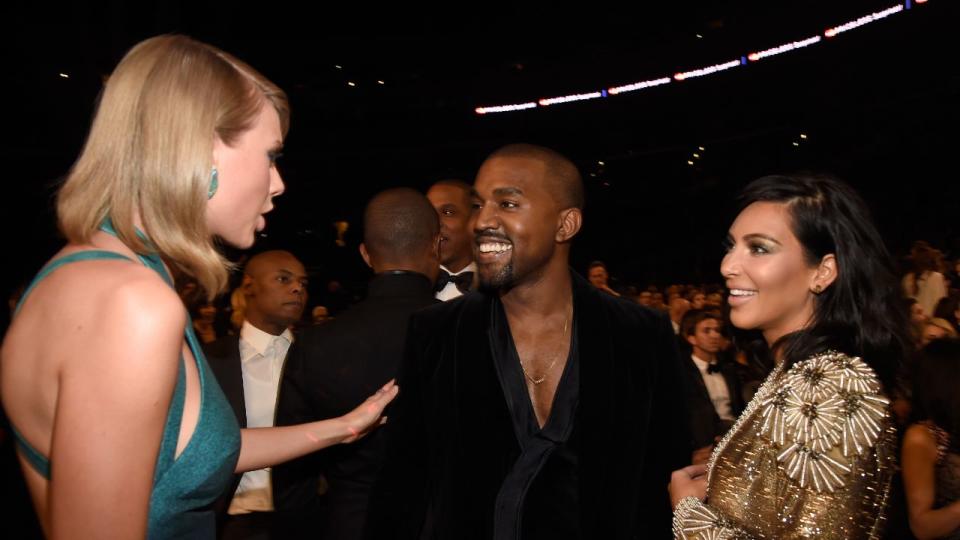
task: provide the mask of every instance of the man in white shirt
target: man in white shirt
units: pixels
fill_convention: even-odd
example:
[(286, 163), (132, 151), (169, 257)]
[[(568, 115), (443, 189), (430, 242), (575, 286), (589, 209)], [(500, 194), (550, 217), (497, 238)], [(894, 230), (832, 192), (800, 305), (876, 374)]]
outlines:
[[(225, 336), (204, 349), (210, 365), (235, 413), (242, 428), (270, 427), (274, 425), (277, 396), (285, 358), (294, 337), (290, 329), (301, 317), (307, 298), (307, 276), (303, 264), (287, 251), (267, 251), (252, 257), (244, 268), (242, 288), (246, 303), (240, 336)], [(270, 468), (245, 473), (232, 484), (226, 516), (221, 512), (219, 539), (280, 538), (278, 521), (273, 519), (274, 507)]]
[(712, 446), (716, 439), (728, 430), (743, 408), (740, 386), (734, 366), (717, 361), (721, 345), (721, 332), (722, 324), (720, 314), (713, 311), (691, 309), (685, 313), (680, 326), (681, 336), (692, 349), (684, 370), (687, 381), (687, 401), (694, 446), (708, 456), (706, 448)]
[(426, 195), (436, 210), (440, 220), (440, 247), (441, 261), (440, 272), (436, 284), (436, 298), (443, 301), (452, 300), (473, 289), (476, 284), (476, 265), (473, 259), (473, 232), (468, 225), (472, 212), (472, 206), (470, 198), (471, 186), (461, 180), (441, 180), (430, 187)]

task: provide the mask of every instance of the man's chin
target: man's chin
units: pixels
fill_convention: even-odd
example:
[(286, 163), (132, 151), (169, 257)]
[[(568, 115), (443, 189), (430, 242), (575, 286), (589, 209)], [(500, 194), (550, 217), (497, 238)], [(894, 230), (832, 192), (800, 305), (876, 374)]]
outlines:
[(482, 290), (490, 292), (499, 290), (510, 287), (512, 285), (514, 278), (512, 266), (508, 265), (498, 265), (494, 268), (493, 265), (479, 265), (477, 274), (478, 278), (478, 287)]

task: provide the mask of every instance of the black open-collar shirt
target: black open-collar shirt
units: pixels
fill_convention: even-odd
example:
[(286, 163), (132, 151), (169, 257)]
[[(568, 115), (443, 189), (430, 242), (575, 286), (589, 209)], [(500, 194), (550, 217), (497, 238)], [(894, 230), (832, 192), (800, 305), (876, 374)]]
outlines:
[[(503, 481), (496, 499), (493, 536), (497, 540), (531, 540), (541, 538), (579, 538), (578, 471), (578, 446), (574, 426), (579, 397), (579, 359), (576, 326), (576, 308), (574, 313), (569, 354), (555, 394), (549, 417), (541, 429), (538, 423), (502, 302), (497, 299), (491, 303), (489, 342), (496, 372), (506, 400), (520, 452)], [(524, 520), (524, 515), (539, 516), (539, 520)]]

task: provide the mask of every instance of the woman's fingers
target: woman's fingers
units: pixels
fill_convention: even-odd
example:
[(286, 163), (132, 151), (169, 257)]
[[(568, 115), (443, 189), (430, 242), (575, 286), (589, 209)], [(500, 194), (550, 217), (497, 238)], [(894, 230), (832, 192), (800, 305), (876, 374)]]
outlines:
[(696, 464), (685, 467), (680, 470), (687, 474), (691, 478), (695, 478), (706, 474), (707, 469), (706, 464)]

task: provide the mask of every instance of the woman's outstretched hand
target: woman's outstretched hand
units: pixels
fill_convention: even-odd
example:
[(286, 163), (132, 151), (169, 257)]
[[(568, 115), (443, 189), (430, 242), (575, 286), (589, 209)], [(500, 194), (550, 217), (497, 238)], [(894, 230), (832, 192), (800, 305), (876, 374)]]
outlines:
[(378, 426), (386, 422), (387, 418), (382, 416), (383, 410), (398, 394), (399, 388), (396, 384), (395, 379), (392, 379), (352, 411), (339, 418), (345, 423), (348, 432), (346, 436), (341, 442), (350, 443), (357, 441)]
[(706, 473), (707, 469), (706, 465), (701, 464), (697, 465), (691, 465), (679, 470), (672, 472), (671, 481), (668, 488), (669, 490), (672, 507), (676, 508), (679, 501), (684, 498), (690, 496), (696, 497), (702, 501), (706, 496)]

